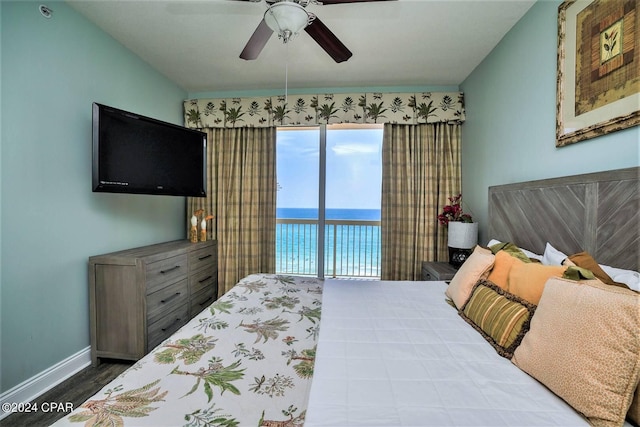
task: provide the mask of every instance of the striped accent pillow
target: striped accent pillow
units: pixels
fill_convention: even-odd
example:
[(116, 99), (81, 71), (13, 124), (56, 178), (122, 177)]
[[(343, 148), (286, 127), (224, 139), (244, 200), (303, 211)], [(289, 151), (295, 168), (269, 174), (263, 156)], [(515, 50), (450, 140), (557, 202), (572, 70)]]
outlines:
[(486, 340), (492, 345), (501, 356), (511, 359), (515, 350), (528, 330), (531, 318), (535, 311), (535, 305), (505, 291), (488, 280), (480, 279), (474, 287), (471, 296), (459, 313), (472, 326), (481, 333)]

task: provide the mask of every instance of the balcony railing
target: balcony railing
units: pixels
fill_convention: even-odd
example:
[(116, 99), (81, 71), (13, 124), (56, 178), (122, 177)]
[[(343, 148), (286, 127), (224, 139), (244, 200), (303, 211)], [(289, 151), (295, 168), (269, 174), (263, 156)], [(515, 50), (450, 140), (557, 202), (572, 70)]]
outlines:
[[(325, 220), (324, 271), (325, 277), (359, 277), (380, 278), (380, 221), (358, 220)], [(314, 219), (277, 219), (276, 238), (276, 271), (280, 273), (304, 275), (318, 275), (317, 254), (318, 221)]]

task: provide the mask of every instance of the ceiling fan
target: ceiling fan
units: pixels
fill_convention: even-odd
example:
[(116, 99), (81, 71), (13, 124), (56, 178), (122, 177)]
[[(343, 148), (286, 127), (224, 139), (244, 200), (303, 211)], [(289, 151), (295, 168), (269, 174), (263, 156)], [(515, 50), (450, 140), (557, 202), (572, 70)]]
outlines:
[[(340, 41), (316, 15), (307, 11), (306, 6), (311, 3), (322, 5), (327, 5), (379, 1), (396, 1), (394, 0), (265, 0), (268, 8), (262, 20), (252, 35), (239, 57), (246, 60), (253, 60), (257, 58), (274, 31), (285, 44), (303, 29), (338, 63), (348, 60), (352, 56), (352, 52)], [(259, 2), (263, 0), (235, 0), (240, 1)]]

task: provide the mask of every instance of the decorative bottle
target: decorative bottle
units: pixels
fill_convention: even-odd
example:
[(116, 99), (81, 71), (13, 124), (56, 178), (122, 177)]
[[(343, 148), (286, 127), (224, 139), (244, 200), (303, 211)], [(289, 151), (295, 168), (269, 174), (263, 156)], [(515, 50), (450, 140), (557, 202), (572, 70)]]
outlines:
[(206, 219), (204, 219), (201, 221), (200, 240), (202, 242), (203, 242), (207, 240), (206, 228), (207, 226)]
[(193, 243), (197, 243), (198, 241), (197, 226), (197, 217), (194, 215), (192, 215), (191, 220), (190, 237), (190, 241)]

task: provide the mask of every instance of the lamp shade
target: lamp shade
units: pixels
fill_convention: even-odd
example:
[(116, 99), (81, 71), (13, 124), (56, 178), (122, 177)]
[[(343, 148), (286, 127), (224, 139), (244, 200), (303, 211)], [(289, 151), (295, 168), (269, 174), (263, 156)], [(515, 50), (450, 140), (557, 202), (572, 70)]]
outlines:
[(448, 223), (448, 246), (452, 248), (469, 249), (473, 248), (477, 244), (478, 228), (478, 223), (471, 223), (457, 222), (453, 221)]
[(309, 16), (306, 10), (298, 4), (293, 2), (283, 1), (271, 5), (264, 15), (264, 20), (268, 27), (278, 34), (282, 38), (285, 43), (307, 26), (309, 20)]

